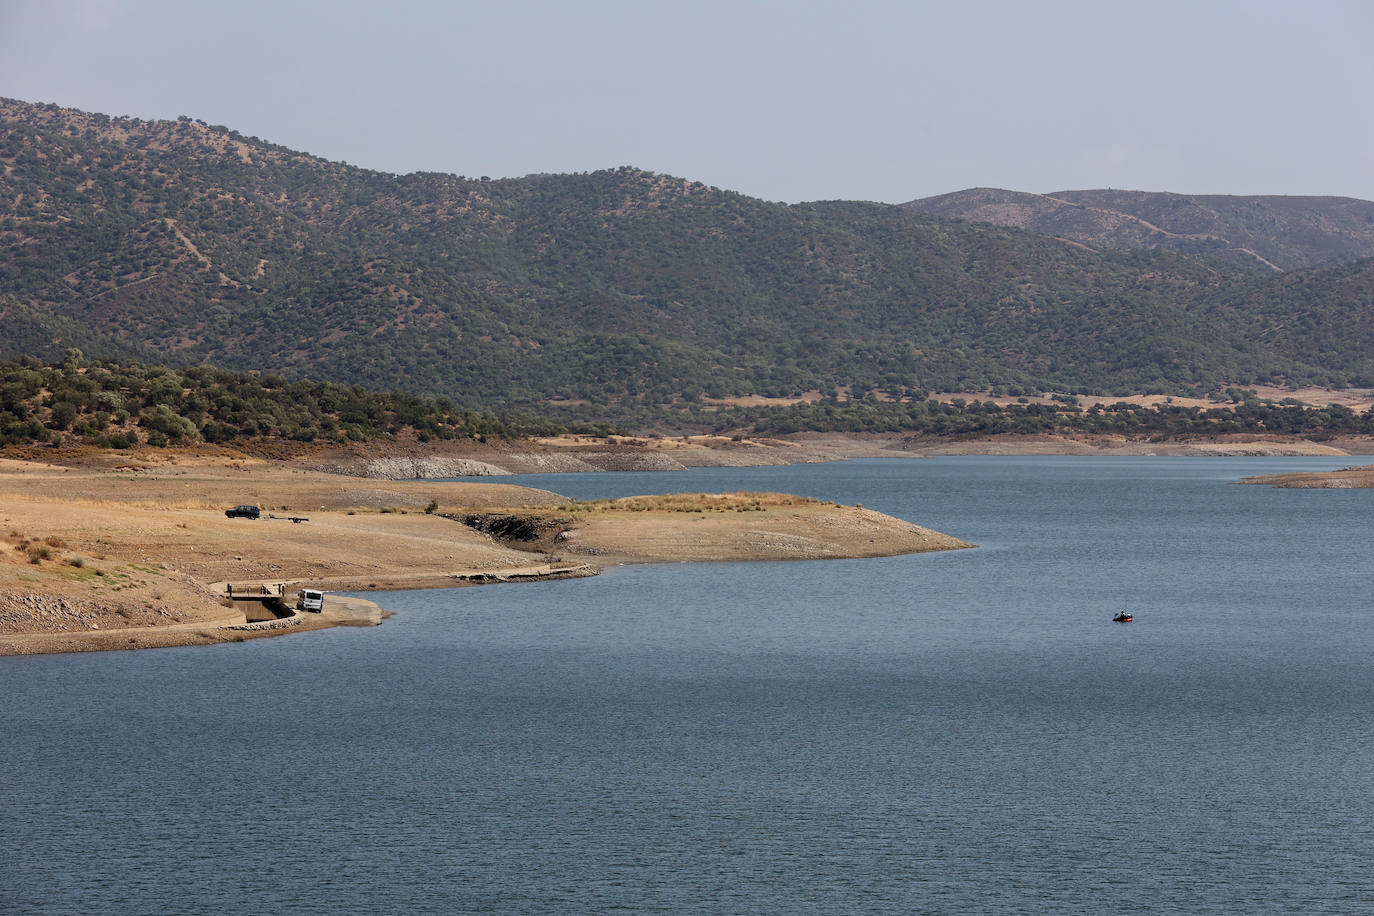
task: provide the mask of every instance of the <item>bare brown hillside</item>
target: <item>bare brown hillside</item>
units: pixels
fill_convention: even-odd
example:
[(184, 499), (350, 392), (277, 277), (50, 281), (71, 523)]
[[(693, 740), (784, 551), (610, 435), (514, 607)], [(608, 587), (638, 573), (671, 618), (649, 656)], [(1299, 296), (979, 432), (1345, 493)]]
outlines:
[(1374, 256), (1374, 202), (1342, 197), (1190, 195), (1105, 189), (1051, 192), (1042, 194), (986, 188), (976, 188), (908, 202), (905, 206), (915, 212), (1025, 229), (1087, 245), (1095, 249), (1163, 249), (1195, 255), (1221, 257), (1259, 269), (1279, 271), (1352, 262)]

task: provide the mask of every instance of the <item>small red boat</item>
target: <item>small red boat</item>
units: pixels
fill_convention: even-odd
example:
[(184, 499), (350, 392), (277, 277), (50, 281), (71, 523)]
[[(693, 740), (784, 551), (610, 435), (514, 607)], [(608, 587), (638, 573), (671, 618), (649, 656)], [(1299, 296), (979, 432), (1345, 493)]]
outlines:
[(1112, 618), (1113, 622), (1119, 622), (1124, 623), (1129, 622), (1133, 622), (1133, 615), (1124, 611), (1122, 611)]

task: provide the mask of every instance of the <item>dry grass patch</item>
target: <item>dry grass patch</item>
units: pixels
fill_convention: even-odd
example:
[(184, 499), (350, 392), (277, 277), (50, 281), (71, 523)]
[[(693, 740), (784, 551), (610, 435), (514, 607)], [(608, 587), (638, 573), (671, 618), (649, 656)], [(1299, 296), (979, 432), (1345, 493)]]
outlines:
[(693, 493), (661, 494), (576, 502), (559, 509), (582, 513), (609, 514), (633, 512), (672, 512), (687, 513), (760, 511), (811, 506), (834, 505), (817, 499), (789, 494), (740, 491), (721, 494)]

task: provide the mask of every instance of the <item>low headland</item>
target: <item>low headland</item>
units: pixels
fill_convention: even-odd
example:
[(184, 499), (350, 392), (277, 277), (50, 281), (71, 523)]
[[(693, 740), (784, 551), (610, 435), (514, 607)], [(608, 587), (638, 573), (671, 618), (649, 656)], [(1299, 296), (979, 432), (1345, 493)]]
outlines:
[(1326, 489), (1357, 489), (1374, 487), (1374, 466), (1364, 465), (1329, 471), (1284, 473), (1249, 477), (1239, 481), (1240, 483), (1265, 485), (1280, 488)]
[[(369, 479), (241, 455), (151, 450), (135, 453), (94, 453), (69, 466), (0, 458), (0, 655), (223, 643), (341, 625), (372, 625), (386, 614), (375, 602), (329, 594), (323, 613), (294, 612), (294, 593), (303, 586), (338, 592), (466, 586), (482, 583), (590, 575), (611, 564), (681, 561), (808, 559), (881, 556), (968, 547), (965, 542), (871, 510), (778, 493), (690, 494), (577, 503), (552, 492), (492, 482)], [(258, 505), (259, 519), (227, 518), (224, 509), (239, 504)], [(245, 592), (268, 592), (263, 602)]]

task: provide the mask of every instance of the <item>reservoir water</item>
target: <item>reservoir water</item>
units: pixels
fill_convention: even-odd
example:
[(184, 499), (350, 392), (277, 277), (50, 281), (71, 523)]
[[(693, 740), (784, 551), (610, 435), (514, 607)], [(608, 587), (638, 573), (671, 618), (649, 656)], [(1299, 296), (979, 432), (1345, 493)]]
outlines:
[[(1246, 474), (1346, 466), (1354, 459), (952, 458), (650, 474), (585, 474), (517, 479), (578, 497), (681, 490), (779, 490), (862, 504), (975, 542), (979, 549), (873, 560), (624, 567), (584, 580), (380, 595), (395, 615), (377, 629), (348, 629), (214, 647), (0, 659), (0, 913), (1222, 913), (1354, 913), (1374, 908), (1374, 671), (1370, 579), (1372, 490), (1283, 490), (1230, 484)], [(1121, 608), (1135, 613), (1129, 626), (1109, 622)]]

